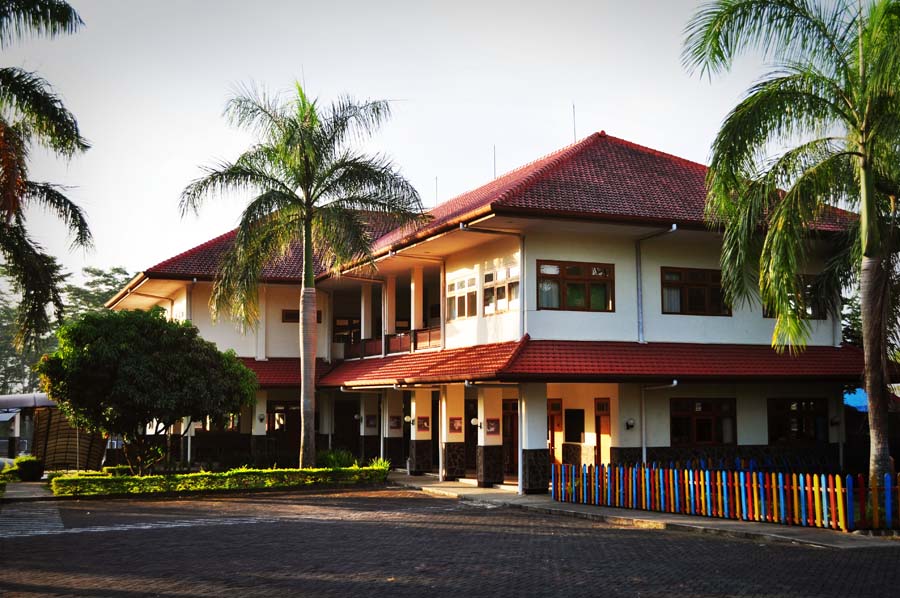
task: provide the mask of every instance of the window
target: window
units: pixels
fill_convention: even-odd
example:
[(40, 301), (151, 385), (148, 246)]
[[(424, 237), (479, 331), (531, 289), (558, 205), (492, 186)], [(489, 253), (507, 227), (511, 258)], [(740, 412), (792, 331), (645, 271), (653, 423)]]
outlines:
[[(816, 320), (825, 320), (827, 317), (827, 310), (823, 302), (819, 300), (814, 288), (814, 276), (802, 276), (803, 290), (803, 297), (799, 298), (802, 302), (802, 309), (805, 311), (807, 319)], [(774, 311), (765, 306), (763, 306), (763, 318), (772, 318), (776, 317)]]
[(477, 316), (477, 288), (476, 279), (474, 277), (447, 283), (446, 296), (447, 306), (446, 317), (447, 321), (472, 317)]
[(734, 399), (672, 399), (670, 403), (670, 421), (671, 447), (686, 446), (731, 445), (736, 443), (736, 420)]
[(584, 428), (585, 426), (584, 409), (566, 409), (564, 413), (565, 422), (564, 439), (565, 443), (579, 443), (583, 442)]
[(538, 309), (557, 310), (593, 311), (614, 312), (614, 268), (613, 264), (550, 261), (538, 260), (537, 264), (538, 274)]
[[(282, 311), (282, 323), (299, 323), (299, 310), (286, 309)], [(317, 323), (322, 323), (322, 311), (317, 309), (316, 314), (316, 319)]]
[(827, 402), (824, 398), (812, 399), (807, 398), (799, 399), (774, 399), (770, 398), (767, 405), (768, 417), (769, 443), (783, 445), (809, 445), (828, 442), (828, 415)]
[(725, 301), (721, 286), (721, 272), (717, 270), (662, 267), (661, 272), (662, 302), (662, 313), (669, 314), (731, 316), (731, 310)]
[(483, 301), (483, 315), (490, 315), (518, 309), (519, 305), (519, 266), (512, 266), (490, 271), (484, 274)]

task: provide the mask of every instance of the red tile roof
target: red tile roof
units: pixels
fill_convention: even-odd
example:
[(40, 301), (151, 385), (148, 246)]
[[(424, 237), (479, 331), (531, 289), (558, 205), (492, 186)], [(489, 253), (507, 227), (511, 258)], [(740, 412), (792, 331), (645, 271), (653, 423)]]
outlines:
[(780, 354), (767, 345), (750, 345), (566, 341), (530, 340), (527, 334), (523, 340), (433, 352), (408, 354), (343, 362), (318, 381), (320, 386), (377, 386), (399, 384), (459, 382), (469, 380), (576, 382), (619, 382), (645, 380), (761, 381), (776, 380), (799, 380), (859, 381), (863, 370), (863, 353), (857, 348), (811, 346), (798, 355)]
[(319, 381), (319, 385), (325, 387), (354, 386), (378, 386), (400, 384), (451, 382), (462, 382), (466, 380), (478, 380), (495, 379), (501, 370), (513, 359), (525, 340), (481, 345), (462, 348), (395, 355), (380, 358), (346, 361), (338, 365)]
[[(395, 228), (382, 217), (368, 215), (369, 227), (376, 255), (448, 229), (491, 212), (519, 215), (573, 217), (639, 223), (677, 224), (697, 228), (705, 227), (704, 211), (706, 195), (705, 180), (707, 169), (704, 165), (629, 142), (600, 132), (558, 151), (512, 171), (482, 186), (443, 203), (430, 210), (425, 224)], [(234, 242), (235, 231), (231, 231), (145, 270), (147, 276), (213, 279), (222, 256)], [(261, 276), (263, 282), (299, 282), (302, 263), (302, 247), (296, 243), (283, 258), (265, 266)], [(857, 216), (831, 207), (822, 214), (816, 226), (817, 230), (834, 232), (844, 229)], [(316, 274), (325, 274), (328, 265), (317, 255)]]
[[(301, 380), (300, 358), (270, 358), (264, 361), (259, 361), (253, 358), (240, 357), (243, 364), (256, 373), (260, 388), (287, 387), (299, 387)], [(316, 382), (331, 370), (334, 366), (320, 359), (316, 359)]]
[[(699, 227), (706, 227), (704, 215), (706, 192), (705, 180), (707, 166), (629, 142), (601, 132), (510, 172), (481, 187), (463, 194), (437, 206), (429, 212), (431, 221), (415, 230), (408, 228), (393, 231), (377, 240), (376, 250), (383, 250), (448, 229), (492, 211), (524, 215), (542, 215), (584, 217), (618, 221), (668, 223)], [(842, 231), (856, 216), (835, 208), (822, 215), (815, 228), (824, 231)]]
[[(232, 230), (204, 243), (146, 269), (144, 273), (151, 277), (215, 279), (221, 259), (233, 245), (237, 230)], [(303, 259), (303, 250), (302, 243), (296, 242), (290, 246), (288, 251), (283, 257), (268, 264), (263, 268), (260, 278), (261, 282), (276, 282), (299, 283), (301, 279)], [(373, 240), (383, 235), (394, 228), (391, 221), (377, 214), (368, 214), (366, 222), (367, 229)], [(315, 271), (317, 275), (325, 273), (329, 267), (318, 253), (314, 258)]]
[(536, 340), (528, 342), (512, 364), (501, 372), (500, 379), (521, 380), (575, 381), (620, 381), (635, 379), (769, 380), (773, 379), (834, 380), (855, 381), (861, 379), (864, 363), (862, 350), (854, 347), (809, 346), (799, 354), (779, 353), (767, 345), (608, 342)]

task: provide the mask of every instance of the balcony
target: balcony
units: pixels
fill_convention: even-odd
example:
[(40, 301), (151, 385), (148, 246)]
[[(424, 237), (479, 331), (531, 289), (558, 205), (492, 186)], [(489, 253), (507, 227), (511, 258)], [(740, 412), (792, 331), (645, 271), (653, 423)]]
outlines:
[[(394, 354), (433, 349), (439, 349), (441, 345), (441, 327), (436, 327), (416, 330), (386, 336), (386, 354)], [(382, 342), (381, 338), (357, 340), (344, 343), (344, 359), (357, 359), (382, 355)]]

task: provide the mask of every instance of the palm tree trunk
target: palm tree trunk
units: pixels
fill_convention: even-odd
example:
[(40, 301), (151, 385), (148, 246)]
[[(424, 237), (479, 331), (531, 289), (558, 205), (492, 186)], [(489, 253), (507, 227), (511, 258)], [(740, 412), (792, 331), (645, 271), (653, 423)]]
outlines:
[(316, 350), (316, 312), (317, 308), (313, 261), (312, 234), (312, 221), (308, 216), (304, 223), (303, 239), (304, 243), (304, 268), (299, 308), (300, 316), (299, 334), (301, 371), (301, 437), (299, 467), (315, 467), (315, 372)]
[(885, 323), (886, 311), (889, 304), (887, 300), (888, 286), (883, 260), (878, 256), (863, 256), (860, 278), (860, 296), (863, 345), (865, 360), (865, 388), (868, 398), (868, 415), (870, 446), (869, 475), (882, 479), (884, 474), (892, 471), (888, 440), (888, 397), (886, 367), (888, 362), (886, 352)]

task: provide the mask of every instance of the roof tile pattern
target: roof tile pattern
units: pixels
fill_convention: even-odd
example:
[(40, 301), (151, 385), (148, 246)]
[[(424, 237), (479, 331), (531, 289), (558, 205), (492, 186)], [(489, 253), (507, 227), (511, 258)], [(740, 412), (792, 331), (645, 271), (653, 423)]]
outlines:
[(528, 342), (512, 363), (501, 372), (501, 378), (523, 380), (532, 379), (557, 380), (623, 380), (631, 378), (726, 379), (767, 379), (790, 378), (855, 380), (862, 375), (864, 364), (862, 351), (854, 347), (810, 346), (796, 356), (786, 352), (780, 354), (767, 345), (710, 344), (565, 341), (536, 340)]
[[(270, 358), (264, 361), (259, 361), (253, 358), (240, 357), (243, 364), (256, 373), (260, 388), (295, 387), (299, 387), (301, 380), (300, 358)], [(334, 366), (321, 359), (316, 359), (316, 377), (317, 381), (331, 370)]]
[(365, 386), (439, 382), (461, 382), (467, 380), (493, 379), (514, 356), (524, 340), (437, 351), (421, 352), (342, 362), (319, 380), (318, 385), (326, 387), (351, 386)]

